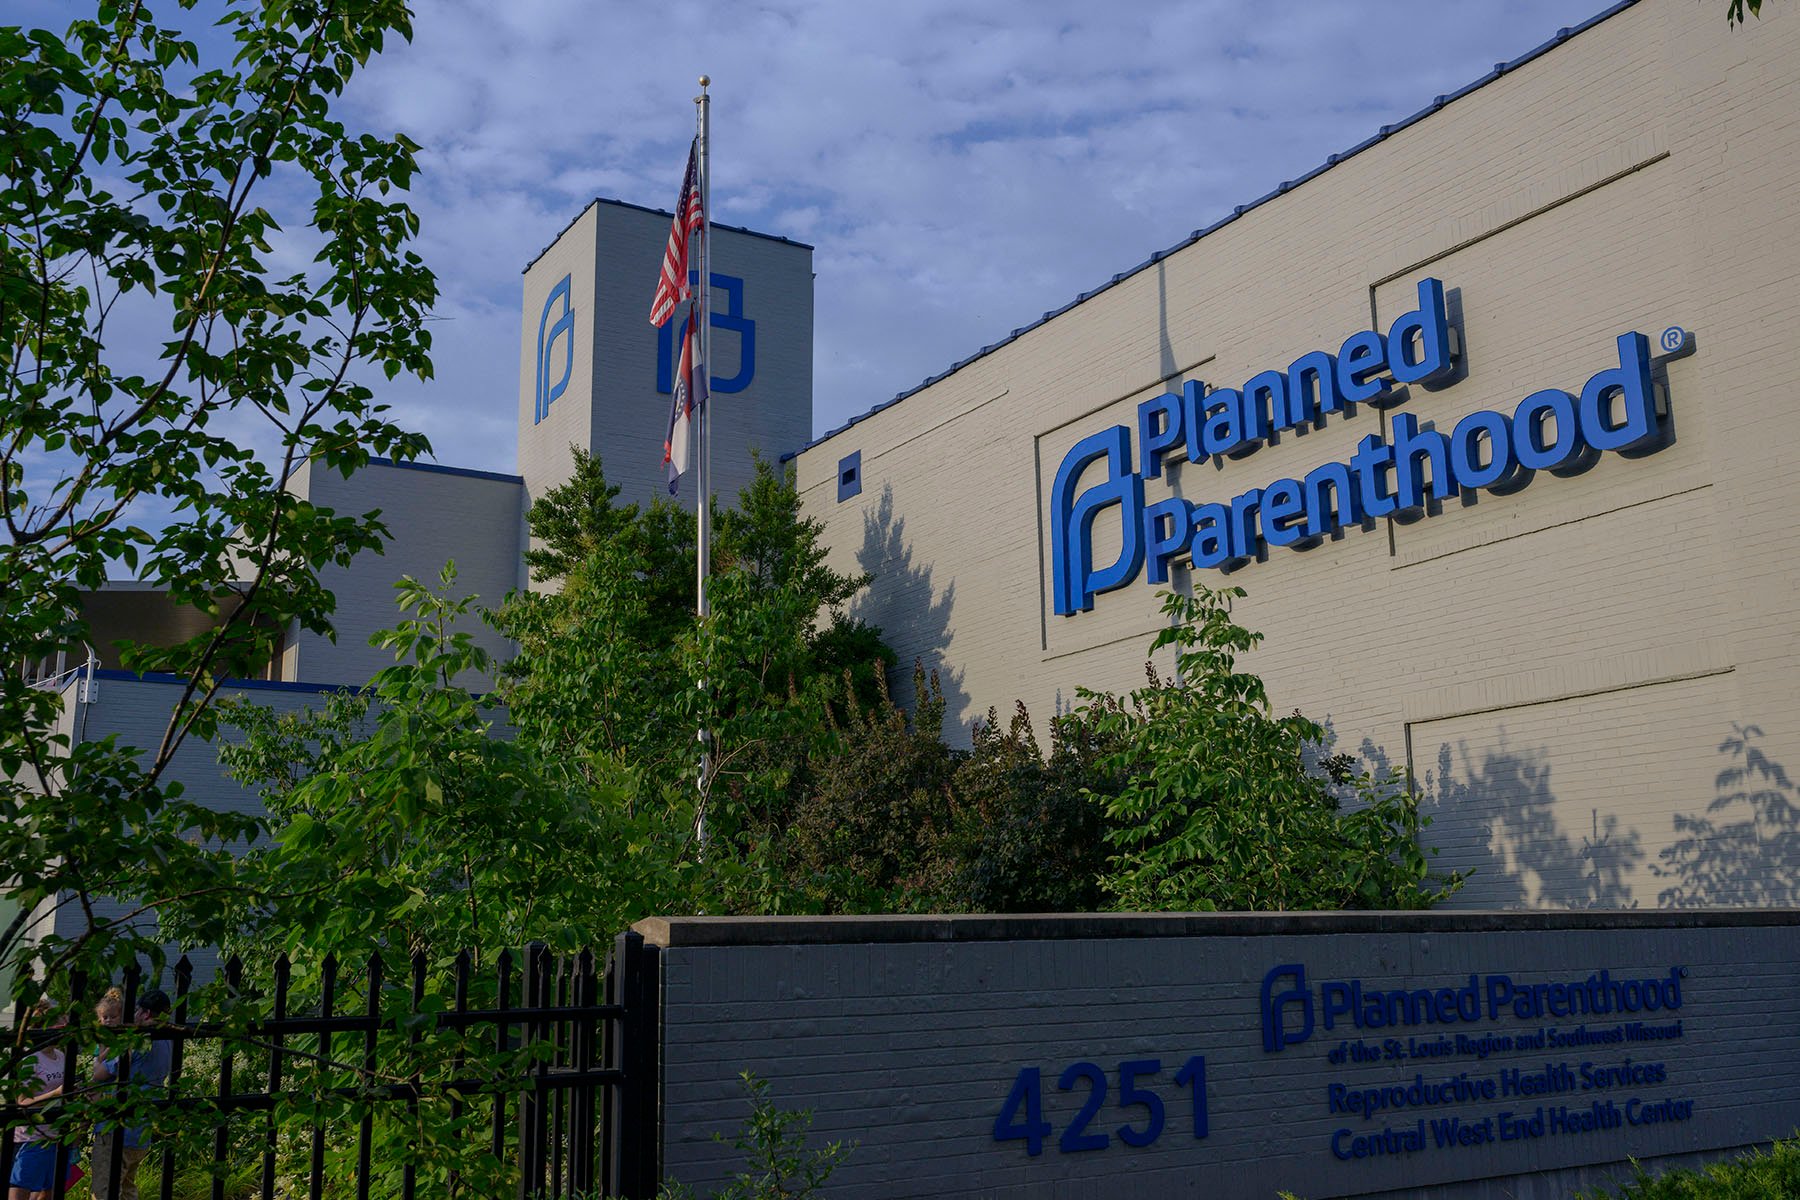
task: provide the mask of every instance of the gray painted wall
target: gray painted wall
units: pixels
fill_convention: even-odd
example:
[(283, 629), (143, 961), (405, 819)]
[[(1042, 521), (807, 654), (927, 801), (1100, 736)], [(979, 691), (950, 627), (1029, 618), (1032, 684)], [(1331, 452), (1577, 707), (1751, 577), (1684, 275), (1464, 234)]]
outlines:
[[(496, 608), (508, 593), (523, 585), (523, 487), (518, 477), (418, 464), (374, 463), (350, 476), (309, 468), (296, 483), (297, 490), (313, 502), (347, 514), (379, 511), (391, 534), (381, 553), (360, 554), (347, 568), (333, 567), (320, 571), (320, 582), (336, 596), (335, 639), (292, 630), (280, 675), (288, 681), (360, 685), (395, 659), (392, 651), (370, 646), (369, 637), (398, 623), (395, 583), (406, 574), (435, 587), (446, 562), (455, 561), (457, 576), (452, 595), (478, 597), (483, 605)], [(512, 643), (472, 616), (458, 625), (499, 660), (510, 656)], [(491, 686), (491, 678), (471, 678), (461, 681), (474, 689)]]
[[(1281, 1187), (1311, 1198), (1395, 1194), (1466, 1198), (1566, 1196), (1570, 1187), (1628, 1174), (1627, 1162), (1722, 1152), (1791, 1133), (1800, 1099), (1800, 1018), (1791, 1001), (1800, 980), (1800, 912), (1686, 914), (1357, 914), (1027, 918), (682, 919), (638, 926), (662, 951), (664, 1172), (703, 1190), (740, 1165), (728, 1145), (747, 1112), (738, 1073), (755, 1071), (781, 1107), (813, 1110), (815, 1144), (841, 1139), (860, 1143), (830, 1183), (835, 1196), (1115, 1197), (1125, 1195), (1265, 1198)], [(1379, 1028), (1323, 1027), (1326, 983), (1359, 981), (1367, 991), (1470, 988), (1481, 1001), (1475, 1018)], [(1543, 1017), (1492, 1004), (1499, 975), (1517, 988), (1585, 982), (1598, 973), (1678, 987), (1679, 1009), (1569, 1016), (1570, 992), (1542, 992)], [(1302, 965), (1315, 1023), (1311, 1037), (1265, 1050), (1264, 982), (1274, 968)], [(1035, 1157), (1024, 1140), (996, 1140), (996, 1120), (1023, 1068), (1037, 1068), (1048, 1137)], [(1365, 1119), (1348, 1097), (1422, 1078), (1495, 1093), (1415, 1106), (1402, 1099)], [(1100, 1067), (1108, 1093), (1086, 1131), (1105, 1135), (1105, 1148), (1066, 1152), (1058, 1146), (1093, 1089), (1079, 1077), (1058, 1088), (1065, 1069), (1084, 1061)], [(1147, 1130), (1149, 1107), (1120, 1105), (1120, 1063), (1158, 1060), (1140, 1081), (1165, 1107), (1162, 1133), (1141, 1149), (1125, 1144), (1118, 1129)], [(1193, 1092), (1173, 1080), (1192, 1056), (1205, 1056), (1207, 1136), (1195, 1137)], [(1424, 1148), (1358, 1157), (1355, 1151), (1386, 1130), (1421, 1137)], [(1556, 1046), (1556, 1036), (1626, 1037), (1631, 1024), (1679, 1036)], [(1438, 1123), (1455, 1119), (1485, 1142), (1440, 1147)], [(1302, 1032), (1299, 1003), (1280, 1003), (1280, 1027), (1292, 1038)], [(1295, 980), (1275, 979), (1276, 1001)]]

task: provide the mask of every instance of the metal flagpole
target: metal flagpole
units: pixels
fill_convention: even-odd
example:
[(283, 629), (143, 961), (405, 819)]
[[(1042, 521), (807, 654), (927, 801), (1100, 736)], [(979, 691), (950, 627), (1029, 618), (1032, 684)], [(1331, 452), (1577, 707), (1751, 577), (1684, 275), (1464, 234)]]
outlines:
[[(712, 502), (710, 416), (710, 271), (709, 118), (710, 114), (709, 77), (701, 74), (698, 81), (703, 91), (696, 97), (699, 151), (699, 185), (702, 213), (698, 290), (699, 356), (694, 387), (700, 393), (695, 422), (697, 465), (697, 615), (703, 627), (711, 614), (707, 588), (710, 571), (711, 506)], [(708, 654), (701, 681), (700, 767), (697, 785), (700, 791), (696, 820), (696, 837), (703, 854), (707, 843), (705, 806), (711, 747), (710, 718), (710, 659)]]

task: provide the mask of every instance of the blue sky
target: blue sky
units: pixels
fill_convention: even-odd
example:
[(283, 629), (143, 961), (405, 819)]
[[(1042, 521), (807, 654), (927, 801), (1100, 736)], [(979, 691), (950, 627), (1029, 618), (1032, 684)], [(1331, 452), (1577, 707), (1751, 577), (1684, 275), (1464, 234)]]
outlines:
[[(666, 209), (674, 200), (692, 127), (696, 75), (712, 75), (714, 216), (816, 245), (815, 431), (832, 427), (930, 376), (1398, 119), (1596, 13), (1603, 0), (1308, 0), (1142, 0), (1126, 5), (1043, 0), (949, 0), (596, 3), (591, 0), (421, 0), (414, 43), (397, 45), (354, 82), (342, 112), (353, 127), (406, 132), (425, 147), (413, 202), (424, 221), (421, 250), (440, 278), (435, 381), (389, 386), (402, 420), (428, 433), (440, 463), (506, 471), (514, 468), (520, 269), (595, 195)], [(60, 24), (71, 11), (64, 0), (21, 0), (12, 19)]]

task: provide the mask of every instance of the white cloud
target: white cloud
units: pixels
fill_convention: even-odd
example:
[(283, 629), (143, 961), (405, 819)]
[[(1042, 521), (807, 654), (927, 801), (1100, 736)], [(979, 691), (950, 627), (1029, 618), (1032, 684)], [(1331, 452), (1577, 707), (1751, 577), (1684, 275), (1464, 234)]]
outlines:
[(951, 0), (596, 3), (586, 0), (422, 0), (413, 44), (396, 42), (353, 83), (344, 115), (353, 127), (407, 132), (425, 146), (413, 202), (424, 222), (420, 249), (441, 280), (435, 382), (391, 387), (399, 411), (431, 436), (440, 462), (512, 470), (521, 269), (597, 194), (667, 208), (678, 186), (700, 71), (714, 77), (714, 199), (721, 218), (816, 245), (815, 428), (826, 429), (932, 375), (1394, 121), (1592, 14), (1603, 0), (1515, 0), (1449, 5), (1432, 0), (1332, 0), (1250, 5), (1224, 0), (1149, 0), (1101, 7), (1084, 0)]
[(419, 202), (428, 215), (428, 249), (475, 353), (431, 387), (432, 412), (463, 416), (435, 439), (441, 459), (490, 467), (510, 466), (518, 270), (596, 193), (663, 208), (672, 203), (691, 123), (696, 74), (714, 77), (714, 210), (727, 220), (812, 242), (817, 247), (816, 426), (824, 430), (920, 381), (1395, 120), (1591, 14), (1597, 0), (1524, 0), (1503, 4), (1443, 5), (1426, 0), (1262, 5), (1175, 0), (1103, 7), (1069, 1), (969, 5), (931, 0), (874, 5), (798, 0), (751, 5), (531, 3), (435, 3), (421, 14), (417, 43), (378, 63), (354, 93), (377, 121), (406, 128), (429, 147)]

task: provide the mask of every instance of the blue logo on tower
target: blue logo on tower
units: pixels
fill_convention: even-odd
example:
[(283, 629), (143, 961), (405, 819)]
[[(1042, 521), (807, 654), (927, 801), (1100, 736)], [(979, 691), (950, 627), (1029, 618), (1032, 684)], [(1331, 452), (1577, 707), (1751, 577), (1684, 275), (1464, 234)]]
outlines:
[[(1666, 441), (1666, 404), (1652, 381), (1651, 339), (1632, 331), (1616, 338), (1617, 364), (1597, 372), (1576, 395), (1556, 388), (1533, 391), (1510, 413), (1477, 410), (1445, 433), (1402, 411), (1391, 418), (1389, 436), (1366, 435), (1346, 462), (1326, 462), (1300, 478), (1283, 478), (1225, 500), (1195, 502), (1177, 495), (1146, 504), (1144, 481), (1181, 459), (1196, 464), (1242, 458), (1291, 429), (1318, 428), (1336, 414), (1353, 417), (1360, 403), (1384, 409), (1405, 403), (1411, 386), (1445, 388), (1457, 380), (1461, 339), (1449, 322), (1444, 285), (1428, 277), (1417, 284), (1418, 308), (1400, 315), (1385, 333), (1368, 329), (1352, 334), (1335, 353), (1314, 349), (1285, 369), (1261, 371), (1237, 388), (1210, 388), (1197, 379), (1138, 405), (1136, 456), (1129, 427), (1119, 424), (1083, 438), (1070, 449), (1056, 472), (1050, 495), (1053, 611), (1060, 616), (1091, 610), (1097, 594), (1125, 586), (1143, 574), (1151, 585), (1167, 583), (1171, 566), (1185, 558), (1196, 568), (1229, 568), (1263, 556), (1268, 547), (1304, 548), (1353, 525), (1372, 528), (1378, 518), (1427, 510), (1466, 491), (1515, 491), (1540, 470), (1566, 473), (1582, 469), (1605, 451), (1654, 451)], [(1117, 523), (1119, 549), (1113, 561), (1096, 566), (1093, 535)], [(1687, 332), (1673, 326), (1659, 339), (1667, 358), (1692, 351)], [(1078, 493), (1083, 476), (1103, 463), (1107, 477)]]
[[(571, 275), (565, 275), (551, 290), (543, 308), (538, 329), (534, 386), (534, 425), (540, 423), (548, 415), (550, 407), (565, 391), (571, 377), (574, 339), (572, 302), (570, 297)], [(555, 382), (551, 383), (551, 362), (561, 340), (561, 371)]]
[[(710, 276), (715, 307), (710, 314), (709, 326), (713, 331), (735, 335), (739, 343), (738, 371), (730, 377), (711, 376), (711, 393), (735, 393), (743, 391), (754, 379), (756, 364), (756, 322), (743, 315), (744, 279), (714, 272)], [(659, 329), (657, 388), (660, 394), (673, 394), (676, 349), (688, 333), (686, 318), (679, 322), (670, 320)], [(712, 349), (717, 362), (719, 345), (715, 336)], [(690, 272), (690, 284), (697, 284), (698, 272)]]

